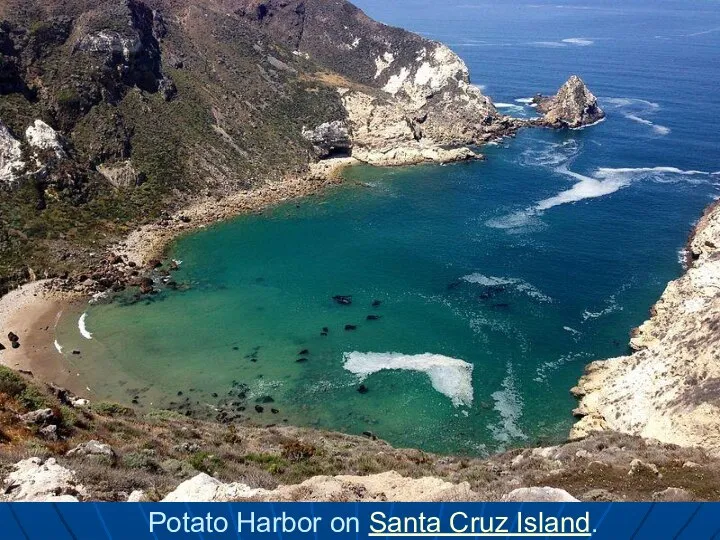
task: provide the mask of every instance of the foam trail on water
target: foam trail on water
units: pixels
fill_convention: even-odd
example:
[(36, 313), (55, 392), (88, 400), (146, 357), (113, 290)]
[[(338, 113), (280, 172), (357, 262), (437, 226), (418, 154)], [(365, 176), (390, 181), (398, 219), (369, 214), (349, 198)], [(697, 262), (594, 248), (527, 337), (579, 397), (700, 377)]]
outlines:
[(58, 353), (62, 354), (63, 348), (58, 342), (57, 340), (54, 340), (54, 346), (56, 349)]
[(516, 102), (528, 105), (532, 104), (534, 100), (534, 98), (530, 97), (528, 98), (519, 98), (515, 99)]
[(594, 44), (594, 41), (586, 38), (566, 38), (568, 39), (563, 39), (562, 42), (579, 46), (589, 46)]
[(398, 353), (368, 353), (352, 352), (344, 354), (344, 368), (358, 376), (362, 381), (370, 375), (383, 370), (409, 370), (427, 373), (434, 389), (450, 398), (455, 407), (465, 406), (470, 407), (473, 401), (473, 394), (472, 379), (473, 365), (462, 360), (440, 355), (428, 353), (416, 355), (409, 355)]
[(534, 211), (541, 212), (559, 205), (577, 202), (583, 200), (605, 196), (616, 192), (643, 178), (670, 174), (684, 176), (710, 176), (710, 173), (696, 170), (683, 170), (673, 167), (612, 168), (598, 168), (591, 177), (571, 171), (566, 167), (559, 167), (555, 171), (579, 181), (569, 189), (562, 192), (557, 195), (541, 201), (534, 207)]
[(86, 339), (91, 340), (93, 334), (88, 331), (86, 325), (87, 311), (80, 316), (78, 323), (78, 327), (81, 335)]
[(506, 376), (502, 383), (502, 388), (492, 394), (495, 404), (494, 409), (500, 414), (500, 420), (498, 423), (489, 425), (488, 427), (497, 441), (501, 443), (509, 443), (514, 439), (527, 439), (527, 437), (517, 424), (522, 416), (524, 404), (517, 388), (517, 383), (514, 371), (512, 365), (508, 362)]
[(646, 119), (633, 114), (626, 114), (625, 117), (635, 122), (652, 127), (654, 132), (660, 135), (668, 135), (671, 131), (671, 129), (665, 126), (660, 125)]
[(488, 276), (478, 273), (474, 273), (462, 277), (461, 279), (466, 282), (481, 285), (486, 287), (505, 286), (511, 286), (533, 298), (542, 302), (553, 302), (552, 298), (544, 294), (534, 286), (520, 279), (512, 278)]

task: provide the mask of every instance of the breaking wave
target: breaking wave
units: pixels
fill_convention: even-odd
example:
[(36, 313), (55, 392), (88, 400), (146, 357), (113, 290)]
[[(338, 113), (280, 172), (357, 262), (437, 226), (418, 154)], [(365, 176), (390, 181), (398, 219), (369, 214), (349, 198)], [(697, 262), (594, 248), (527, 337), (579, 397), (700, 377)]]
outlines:
[(407, 355), (399, 353), (369, 353), (352, 352), (344, 354), (344, 368), (358, 376), (362, 381), (372, 374), (385, 370), (410, 370), (426, 373), (430, 379), (432, 385), (435, 390), (450, 398), (455, 407), (465, 406), (470, 407), (473, 401), (473, 394), (472, 379), (473, 365), (465, 361), (435, 354), (428, 353), (416, 355)]
[(91, 340), (93, 334), (88, 331), (86, 326), (87, 312), (85, 312), (80, 317), (78, 322), (78, 326), (80, 334), (86, 339)]

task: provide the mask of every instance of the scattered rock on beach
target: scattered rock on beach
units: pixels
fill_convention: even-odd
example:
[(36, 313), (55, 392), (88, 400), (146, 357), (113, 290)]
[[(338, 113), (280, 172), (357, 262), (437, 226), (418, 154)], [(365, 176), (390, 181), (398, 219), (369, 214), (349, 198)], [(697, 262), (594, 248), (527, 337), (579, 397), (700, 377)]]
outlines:
[(12, 343), (18, 342), (19, 340), (19, 336), (12, 332), (9, 332), (8, 337), (9, 341)]

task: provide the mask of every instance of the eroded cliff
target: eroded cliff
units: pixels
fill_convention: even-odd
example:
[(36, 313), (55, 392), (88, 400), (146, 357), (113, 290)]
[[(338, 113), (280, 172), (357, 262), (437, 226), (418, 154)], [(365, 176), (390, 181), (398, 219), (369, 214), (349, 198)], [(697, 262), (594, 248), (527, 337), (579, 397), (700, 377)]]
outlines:
[(651, 318), (634, 332), (630, 347), (637, 351), (633, 355), (592, 363), (587, 367), (585, 375), (572, 392), (581, 399), (576, 414), (581, 417), (570, 435), (576, 439), (594, 431), (607, 430), (619, 431), (680, 445), (702, 447), (716, 455), (720, 454), (720, 205), (714, 204), (698, 224), (688, 247), (690, 266), (684, 276), (670, 283), (659, 301), (653, 308)]

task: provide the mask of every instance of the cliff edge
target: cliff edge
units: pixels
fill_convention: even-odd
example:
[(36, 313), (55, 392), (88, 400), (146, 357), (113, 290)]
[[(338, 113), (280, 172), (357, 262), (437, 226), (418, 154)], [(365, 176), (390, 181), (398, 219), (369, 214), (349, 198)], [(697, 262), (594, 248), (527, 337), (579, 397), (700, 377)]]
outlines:
[(691, 266), (682, 278), (670, 283), (659, 301), (652, 310), (652, 317), (634, 332), (630, 345), (636, 352), (629, 356), (591, 363), (573, 393), (581, 399), (575, 414), (581, 418), (571, 431), (571, 438), (580, 438), (594, 431), (613, 430), (688, 447), (700, 447), (720, 456), (720, 204), (715, 203), (706, 213), (697, 226), (688, 247)]

